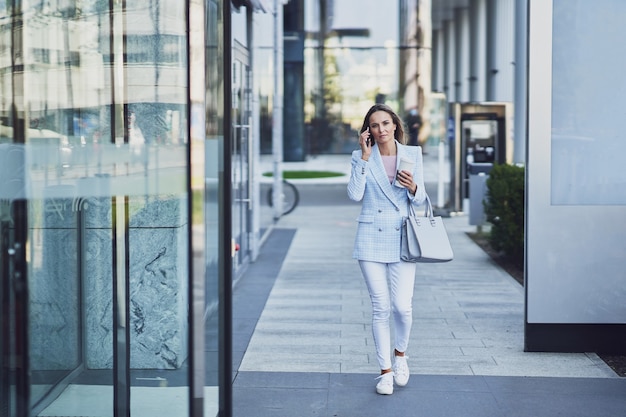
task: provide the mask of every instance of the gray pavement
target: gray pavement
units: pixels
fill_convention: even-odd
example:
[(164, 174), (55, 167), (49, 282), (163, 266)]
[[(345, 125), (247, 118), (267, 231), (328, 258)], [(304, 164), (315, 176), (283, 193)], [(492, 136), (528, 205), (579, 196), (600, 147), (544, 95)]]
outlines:
[[(359, 204), (347, 202), (337, 205), (302, 205), (270, 228), (259, 256), (238, 282), (234, 292), (234, 416), (258, 416), (622, 416), (626, 415), (626, 379), (620, 378), (594, 353), (531, 353), (523, 351), (524, 307), (524, 289), (488, 257), (466, 234), (476, 228), (470, 225), (466, 215), (459, 213), (444, 219), (456, 257), (447, 264), (418, 265), (414, 297), (414, 321), (408, 354), (412, 377), (408, 385), (395, 391), (391, 397), (377, 395), (374, 388), (378, 371), (371, 332), (369, 297), (357, 264), (351, 257)], [(315, 168), (304, 168), (308, 163), (299, 163), (299, 169), (349, 169), (349, 156), (316, 157)], [(440, 172), (436, 153), (425, 157), (427, 188), (434, 189)], [(334, 180), (334, 184), (348, 181), (344, 178)]]

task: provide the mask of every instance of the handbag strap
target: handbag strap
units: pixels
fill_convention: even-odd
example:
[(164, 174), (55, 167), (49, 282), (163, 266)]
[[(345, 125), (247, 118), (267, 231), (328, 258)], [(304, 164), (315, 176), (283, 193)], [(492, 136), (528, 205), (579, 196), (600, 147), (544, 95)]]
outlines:
[[(432, 220), (434, 216), (434, 215), (431, 202), (429, 197), (427, 193), (426, 193), (424, 215), (424, 217), (427, 217)], [(415, 217), (415, 211), (413, 205), (409, 199), (407, 199), (408, 211), (408, 215), (411, 216)]]

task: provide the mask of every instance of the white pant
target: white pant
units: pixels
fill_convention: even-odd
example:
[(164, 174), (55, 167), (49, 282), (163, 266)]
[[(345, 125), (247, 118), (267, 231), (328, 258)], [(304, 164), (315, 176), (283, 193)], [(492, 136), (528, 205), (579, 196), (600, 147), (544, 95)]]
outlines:
[(407, 350), (412, 323), (412, 300), (414, 288), (416, 264), (402, 261), (394, 263), (383, 263), (367, 261), (358, 261), (368, 288), (372, 305), (372, 330), (377, 353), (377, 358), (381, 369), (391, 369), (391, 351), (390, 342), (391, 336), (389, 319), (391, 310), (393, 314), (395, 337), (395, 347), (400, 353)]

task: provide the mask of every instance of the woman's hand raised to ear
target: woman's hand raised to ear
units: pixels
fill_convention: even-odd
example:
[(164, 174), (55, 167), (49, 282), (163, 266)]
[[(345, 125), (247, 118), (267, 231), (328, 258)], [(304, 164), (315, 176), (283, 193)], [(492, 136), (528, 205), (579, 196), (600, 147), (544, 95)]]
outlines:
[[(365, 131), (362, 132), (359, 138), (359, 142), (362, 152), (362, 159), (366, 161), (368, 160), (371, 154), (372, 150), (371, 142), (373, 143), (373, 137), (372, 137), (368, 127)], [(371, 141), (370, 140), (371, 137)]]

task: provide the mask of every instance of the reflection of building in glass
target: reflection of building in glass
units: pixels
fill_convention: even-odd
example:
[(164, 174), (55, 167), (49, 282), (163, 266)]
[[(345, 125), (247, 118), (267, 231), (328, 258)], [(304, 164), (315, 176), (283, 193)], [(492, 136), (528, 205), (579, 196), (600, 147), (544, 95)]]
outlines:
[[(223, 83), (224, 41), (216, 12), (224, 5), (220, 0), (198, 1), (157, 0), (141, 2), (88, 0), (38, 2), (0, 1), (0, 253), (16, 252), (14, 259), (0, 258), (0, 351), (3, 357), (19, 357), (19, 363), (1, 363), (0, 404), (13, 415), (37, 415), (48, 406), (58, 408), (51, 414), (71, 416), (70, 407), (79, 414), (112, 415), (130, 406), (126, 389), (140, 387), (154, 402), (173, 397), (176, 390), (189, 390), (191, 372), (201, 369), (200, 387), (217, 386), (217, 364), (207, 361), (197, 368), (190, 368), (191, 340), (217, 339), (217, 322), (190, 331), (190, 315), (198, 309), (201, 317), (218, 315), (205, 306), (217, 305), (220, 271), (230, 271), (231, 263), (218, 263), (220, 246), (219, 222), (229, 208), (218, 201), (217, 189), (226, 188), (213, 173), (224, 159), (216, 128), (224, 118)], [(174, 378), (178, 387), (156, 394), (138, 373), (159, 370), (163, 388)], [(177, 401), (165, 400), (168, 415), (185, 415), (189, 409), (189, 396), (181, 395)], [(196, 143), (191, 160), (188, 130), (203, 144), (209, 131), (212, 154)], [(199, 309), (190, 303), (189, 287), (202, 286)], [(186, 114), (194, 99), (194, 129), (189, 129)], [(199, 94), (190, 92), (189, 77), (196, 77)], [(201, 175), (190, 193), (191, 172)], [(218, 400), (207, 394), (207, 405), (217, 406)], [(187, 71), (192, 50), (195, 58), (193, 71)], [(189, 209), (192, 193), (195, 204), (192, 216)], [(5, 378), (5, 370), (20, 377)], [(191, 273), (192, 262), (197, 275)]]
[(383, 101), (395, 108), (402, 115), (411, 107), (424, 108), (424, 88), (418, 88), (420, 38), (418, 23), (418, 2), (409, 0), (385, 4), (385, 12), (388, 24), (380, 25), (380, 4), (372, 1), (363, 2), (354, 0), (338, 2), (323, 1), (319, 2), (307, 1), (306, 31), (307, 35), (304, 46), (305, 66), (305, 114), (307, 151), (312, 154), (325, 153), (344, 153), (356, 148), (357, 131), (368, 108), (377, 101)]
[[(184, 126), (184, 104), (186, 100), (186, 42), (183, 7), (179, 2), (163, 1), (129, 6), (124, 13), (115, 11), (119, 16), (113, 19), (118, 27), (112, 27), (103, 2), (84, 2), (82, 8), (56, 9), (39, 6), (29, 11), (33, 16), (21, 22), (22, 55), (12, 65), (9, 52), (2, 55), (0, 66), (4, 68), (1, 86), (4, 98), (19, 95), (20, 91), (12, 91), (11, 68), (16, 64), (22, 67), (24, 95), (29, 101), (23, 105), (30, 127), (52, 130), (69, 137), (71, 143), (91, 143), (115, 137), (118, 142), (124, 137), (123, 122), (117, 119), (117, 129), (111, 129), (112, 117), (110, 104), (114, 94), (127, 97), (126, 107), (116, 111), (133, 111), (147, 141), (178, 143), (181, 139), (181, 130)], [(4, 39), (10, 39), (13, 21), (6, 18), (0, 28)], [(0, 111), (5, 126), (10, 121), (8, 100), (3, 100)], [(125, 36), (111, 34), (117, 30), (124, 30)], [(111, 67), (112, 61), (117, 63), (115, 68)]]

